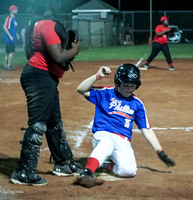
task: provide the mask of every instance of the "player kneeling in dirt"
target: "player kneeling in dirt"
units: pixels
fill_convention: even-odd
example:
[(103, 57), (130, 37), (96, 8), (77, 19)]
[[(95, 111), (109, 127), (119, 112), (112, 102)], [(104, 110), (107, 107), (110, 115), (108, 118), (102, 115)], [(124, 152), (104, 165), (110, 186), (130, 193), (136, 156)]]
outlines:
[[(104, 66), (100, 68), (96, 74), (83, 81), (78, 87), (77, 90), (80, 94), (84, 95), (88, 101), (92, 102), (96, 107), (94, 120), (92, 129), (93, 135), (92, 141), (94, 149), (91, 154), (84, 170), (77, 179), (75, 183), (87, 187), (92, 187), (96, 185), (101, 185), (104, 181), (97, 180), (93, 174), (98, 167), (102, 167), (109, 172), (112, 172), (121, 177), (132, 177), (136, 176), (137, 166), (134, 153), (130, 143), (132, 135), (133, 122), (135, 122), (138, 127), (163, 162), (169, 167), (175, 165), (175, 162), (171, 159), (168, 156), (163, 150), (154, 132), (151, 128), (144, 105), (140, 99), (132, 93), (141, 85), (139, 69), (134, 65), (125, 63), (121, 65), (116, 72), (114, 79), (115, 87), (100, 87), (96, 88), (92, 85), (97, 81), (109, 76), (111, 72), (110, 68)], [(107, 164), (103, 162), (110, 157), (111, 162)]]

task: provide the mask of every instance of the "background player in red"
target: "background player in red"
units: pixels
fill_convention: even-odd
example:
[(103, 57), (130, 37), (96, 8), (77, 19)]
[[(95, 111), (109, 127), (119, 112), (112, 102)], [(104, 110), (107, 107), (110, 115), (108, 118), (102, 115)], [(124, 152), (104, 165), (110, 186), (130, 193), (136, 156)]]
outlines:
[[(27, 98), (28, 116), (28, 127), (25, 132), (22, 144), (20, 159), (11, 176), (11, 181), (16, 184), (22, 184), (40, 186), (48, 184), (46, 180), (35, 174), (38, 162), (40, 151), (40, 146), (42, 145), (44, 133), (46, 136), (47, 142), (55, 163), (53, 170), (53, 174), (60, 176), (66, 176), (81, 172), (81, 165), (75, 161), (69, 145), (66, 139), (66, 135), (63, 126), (60, 109), (59, 93), (57, 87), (59, 83), (59, 78), (62, 78), (65, 72), (69, 67), (69, 63), (79, 51), (79, 42), (73, 41), (68, 44), (69, 35), (63, 25), (55, 19), (52, 9), (45, 11), (44, 16), (42, 16), (38, 19), (30, 21), (32, 22), (26, 33), (26, 53), (29, 60), (27, 64), (24, 68), (20, 78), (21, 84)], [(31, 45), (30, 49), (30, 42), (32, 41)]]
[(161, 50), (162, 51), (166, 59), (169, 66), (169, 70), (172, 71), (176, 70), (175, 69), (173, 66), (173, 62), (171, 56), (167, 42), (168, 42), (168, 37), (169, 33), (172, 33), (172, 30), (169, 26), (168, 28), (169, 22), (167, 17), (163, 16), (160, 20), (161, 24), (156, 27), (155, 32), (156, 33), (152, 46), (152, 51), (145, 64), (144, 63), (144, 68), (148, 69), (149, 65), (158, 54)]
[(9, 7), (9, 9), (10, 15), (6, 18), (4, 26), (5, 34), (4, 39), (6, 51), (5, 60), (4, 69), (7, 70), (13, 70), (12, 66), (11, 68), (11, 63), (15, 50), (15, 44), (20, 37), (19, 36), (17, 32), (17, 22), (15, 18), (15, 16), (18, 12), (18, 7), (17, 7), (14, 5), (13, 5)]

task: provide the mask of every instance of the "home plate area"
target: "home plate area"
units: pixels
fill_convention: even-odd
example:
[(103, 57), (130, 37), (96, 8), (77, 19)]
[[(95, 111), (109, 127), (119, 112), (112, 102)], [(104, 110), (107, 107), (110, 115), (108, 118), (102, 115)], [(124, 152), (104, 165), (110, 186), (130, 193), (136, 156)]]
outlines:
[(118, 181), (123, 180), (123, 178), (117, 177), (115, 175), (107, 173), (101, 172), (103, 173), (95, 172), (95, 175), (96, 177), (105, 181)]

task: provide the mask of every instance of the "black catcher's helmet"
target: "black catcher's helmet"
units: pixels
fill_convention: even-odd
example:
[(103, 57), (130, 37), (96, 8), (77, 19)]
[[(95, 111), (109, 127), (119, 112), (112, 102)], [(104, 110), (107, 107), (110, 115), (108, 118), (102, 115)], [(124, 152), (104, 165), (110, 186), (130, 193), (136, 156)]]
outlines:
[(137, 85), (136, 89), (138, 89), (141, 84), (140, 77), (140, 70), (135, 65), (127, 63), (120, 65), (115, 75), (114, 79), (115, 87), (119, 87), (120, 86), (120, 82), (127, 84), (132, 84)]

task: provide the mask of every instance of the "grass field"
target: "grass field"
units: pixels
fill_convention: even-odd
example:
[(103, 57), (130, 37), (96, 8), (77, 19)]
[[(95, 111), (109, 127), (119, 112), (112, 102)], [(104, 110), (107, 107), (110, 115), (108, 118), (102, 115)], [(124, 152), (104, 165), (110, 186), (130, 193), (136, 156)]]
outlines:
[[(124, 46), (120, 46), (104, 47), (94, 48), (90, 50), (80, 50), (79, 54), (76, 56), (75, 60), (78, 61), (85, 61), (104, 60), (117, 60), (134, 59), (138, 59), (142, 58), (146, 59), (149, 55), (151, 51), (151, 45), (145, 44), (144, 45)], [(189, 44), (184, 43), (180, 44), (169, 44), (169, 47), (171, 52), (172, 58), (193, 58), (193, 44)], [(13, 65), (25, 65), (27, 61), (25, 56), (25, 52), (20, 50), (21, 51), (17, 51), (17, 48), (16, 51), (15, 55), (13, 59)], [(162, 53), (159, 53), (156, 59), (163, 59), (164, 57)], [(3, 59), (0, 59), (0, 65), (2, 66), (4, 62), (4, 58), (1, 56)], [(0, 54), (3, 55), (3, 53)]]
[[(115, 60), (136, 59), (143, 58), (141, 57), (147, 58), (151, 52), (152, 45), (135, 45), (133, 46), (119, 46), (107, 47), (95, 48), (89, 51), (87, 50), (82, 50), (77, 57), (77, 60), (82, 60), (80, 61), (87, 60)], [(193, 58), (193, 44), (169, 44), (170, 49), (172, 57), (173, 58)], [(163, 54), (159, 52), (159, 55), (155, 58), (160, 58), (160, 59), (164, 58)]]

